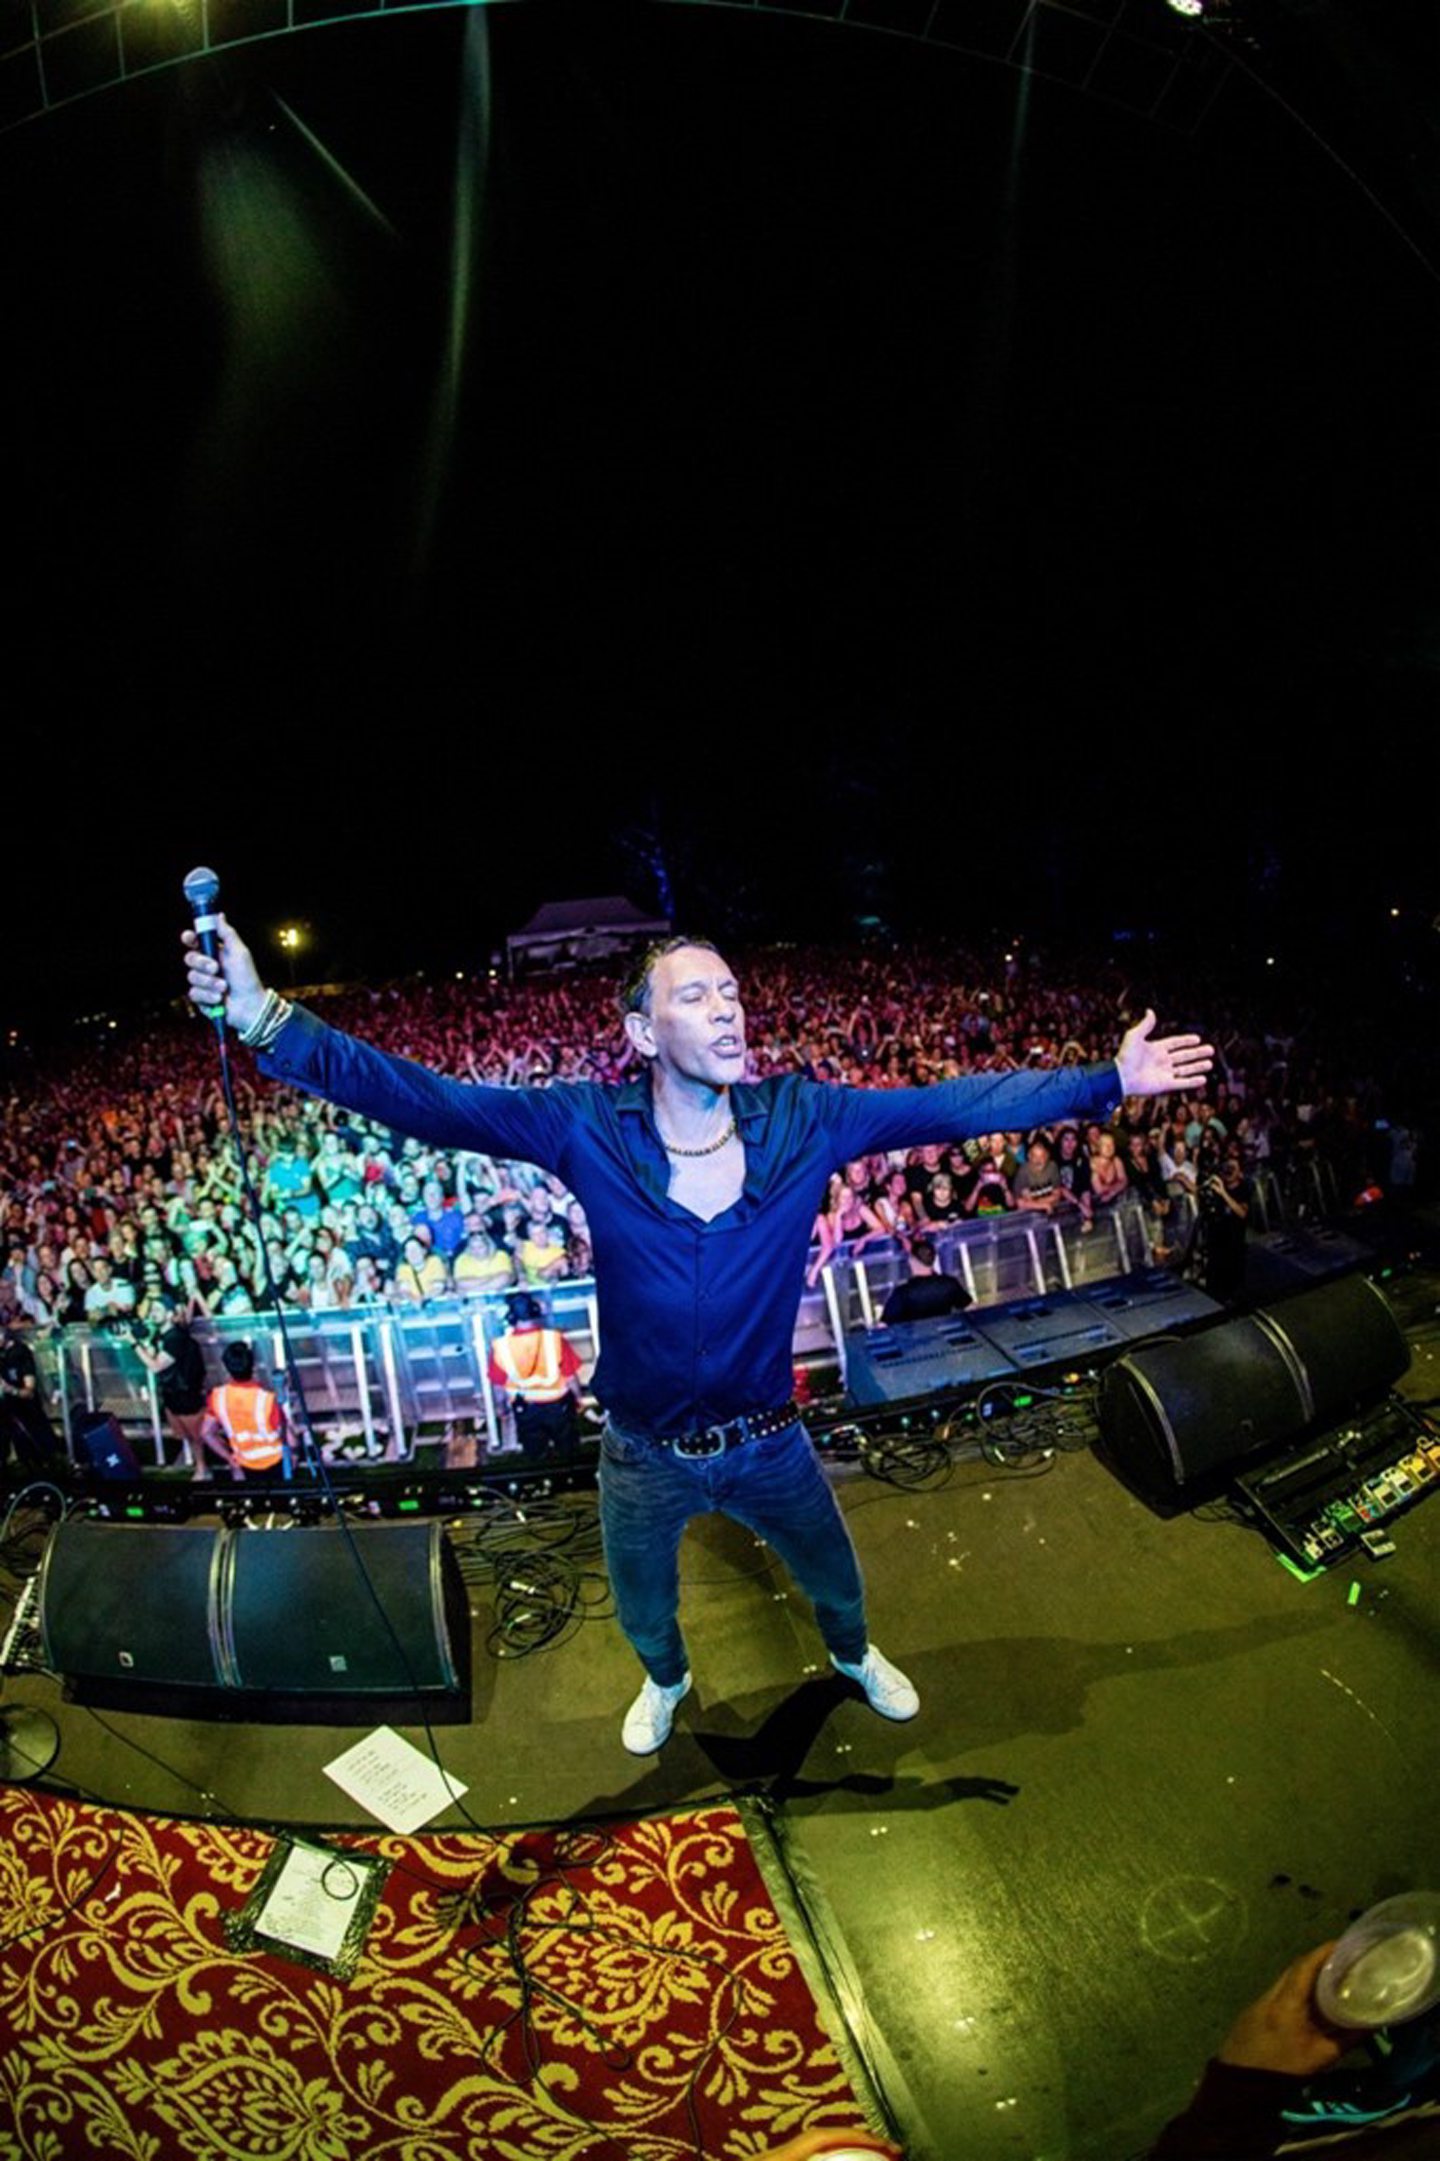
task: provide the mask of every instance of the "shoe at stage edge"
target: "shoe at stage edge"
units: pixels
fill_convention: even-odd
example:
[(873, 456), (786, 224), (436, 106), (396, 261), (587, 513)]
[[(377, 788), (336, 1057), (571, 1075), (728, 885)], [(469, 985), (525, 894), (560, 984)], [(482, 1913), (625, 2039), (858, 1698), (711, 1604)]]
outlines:
[(672, 1729), (675, 1708), (691, 1688), (692, 1678), (688, 1670), (680, 1683), (664, 1687), (647, 1676), (644, 1685), (626, 1715), (622, 1729), (622, 1742), (629, 1752), (648, 1755), (663, 1746)]
[(881, 1715), (898, 1723), (912, 1719), (919, 1711), (919, 1696), (909, 1679), (870, 1643), (860, 1664), (844, 1663), (831, 1654), (831, 1662), (840, 1673), (860, 1686), (872, 1708)]

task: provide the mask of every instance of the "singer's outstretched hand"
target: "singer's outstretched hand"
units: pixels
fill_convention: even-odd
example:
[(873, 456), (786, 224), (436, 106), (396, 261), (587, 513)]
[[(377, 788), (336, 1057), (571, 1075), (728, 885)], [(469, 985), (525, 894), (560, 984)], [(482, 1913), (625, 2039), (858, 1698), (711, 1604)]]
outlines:
[(218, 959), (212, 959), (202, 951), (196, 932), (188, 930), (181, 935), (189, 977), (188, 994), (192, 1002), (207, 1013), (220, 1006), (233, 1029), (243, 1032), (258, 1016), (266, 994), (251, 953), (223, 915), (217, 917)]
[(1115, 1058), (1126, 1096), (1145, 1096), (1188, 1091), (1200, 1085), (1213, 1068), (1214, 1048), (1192, 1033), (1157, 1039), (1154, 1034), (1157, 1019), (1153, 1010), (1148, 1008), (1142, 1019), (1125, 1034)]

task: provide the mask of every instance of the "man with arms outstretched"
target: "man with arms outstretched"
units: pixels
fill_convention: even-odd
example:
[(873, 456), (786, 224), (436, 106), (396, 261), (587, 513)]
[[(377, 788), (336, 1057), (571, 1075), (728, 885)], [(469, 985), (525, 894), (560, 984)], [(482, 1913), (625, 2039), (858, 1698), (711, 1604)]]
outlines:
[(1192, 1035), (1155, 1041), (1149, 1013), (1106, 1065), (966, 1077), (921, 1088), (873, 1091), (819, 1084), (794, 1075), (746, 1083), (744, 1017), (737, 982), (708, 942), (675, 937), (651, 949), (624, 995), (624, 1027), (644, 1070), (619, 1086), (580, 1083), (516, 1089), (459, 1083), (344, 1036), (261, 985), (251, 954), (222, 918), (215, 961), (186, 933), (191, 999), (204, 1010), (221, 1006), (266, 1073), (436, 1145), (532, 1162), (557, 1173), (585, 1206), (605, 1337), (592, 1385), (607, 1414), (600, 1470), (601, 1528), (619, 1619), (647, 1674), (622, 1728), (625, 1747), (646, 1754), (663, 1745), (691, 1678), (678, 1618), (678, 1545), (689, 1517), (715, 1509), (745, 1524), (776, 1551), (811, 1600), (832, 1661), (885, 1717), (908, 1720), (919, 1707), (915, 1689), (867, 1638), (863, 1583), (848, 1532), (792, 1399), (791, 1339), (818, 1195), (835, 1166), (873, 1153), (971, 1134), (1109, 1115), (1124, 1097), (1192, 1088), (1210, 1068), (1211, 1052)]

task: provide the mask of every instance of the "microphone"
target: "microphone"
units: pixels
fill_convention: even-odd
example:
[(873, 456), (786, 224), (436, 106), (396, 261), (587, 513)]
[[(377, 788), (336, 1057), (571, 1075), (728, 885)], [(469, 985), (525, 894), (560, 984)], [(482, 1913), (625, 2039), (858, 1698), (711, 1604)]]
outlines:
[[(202, 951), (212, 960), (218, 959), (218, 916), (216, 912), (220, 889), (218, 875), (207, 867), (200, 866), (190, 871), (183, 882), (183, 895), (193, 914), (195, 931)], [(224, 1035), (224, 1009), (223, 1005), (205, 1009), (207, 1016), (212, 1019), (222, 1040)]]
[(214, 871), (206, 867), (197, 867), (188, 873), (183, 883), (183, 895), (195, 918), (195, 927), (203, 951), (212, 959), (217, 957), (218, 949), (215, 933), (218, 919), (214, 911), (219, 897), (219, 879)]

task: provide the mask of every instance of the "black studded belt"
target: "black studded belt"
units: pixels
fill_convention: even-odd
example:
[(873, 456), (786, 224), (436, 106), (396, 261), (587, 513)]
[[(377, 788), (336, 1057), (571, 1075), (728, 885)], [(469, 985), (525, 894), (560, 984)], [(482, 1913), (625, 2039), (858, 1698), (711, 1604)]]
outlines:
[(693, 1433), (653, 1437), (653, 1444), (687, 1460), (706, 1459), (719, 1456), (738, 1446), (773, 1435), (796, 1423), (799, 1417), (798, 1407), (793, 1399), (777, 1409), (743, 1414)]

